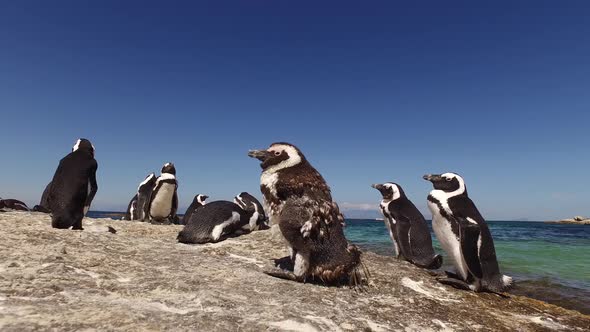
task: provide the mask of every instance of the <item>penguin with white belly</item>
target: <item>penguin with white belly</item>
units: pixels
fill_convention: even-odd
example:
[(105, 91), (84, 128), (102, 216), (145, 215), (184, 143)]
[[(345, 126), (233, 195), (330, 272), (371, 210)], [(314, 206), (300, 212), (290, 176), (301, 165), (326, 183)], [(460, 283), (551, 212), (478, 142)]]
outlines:
[(170, 163), (166, 163), (161, 170), (161, 175), (157, 178), (151, 197), (148, 209), (149, 213), (149, 219), (154, 222), (159, 223), (177, 223), (177, 218), (176, 213), (178, 205), (177, 189), (178, 185), (176, 178), (176, 170), (174, 164)]
[(428, 196), (428, 206), (432, 213), (433, 230), (442, 247), (446, 252), (457, 270), (457, 274), (447, 273), (447, 277), (438, 279), (441, 283), (450, 285), (457, 288), (476, 291), (503, 292), (512, 286), (512, 278), (501, 274), (499, 268), (492, 236), (487, 224), (475, 205), (468, 196), (466, 186), (462, 177), (454, 173), (445, 173), (440, 175), (430, 174), (423, 176), (425, 180), (432, 182), (434, 188)]

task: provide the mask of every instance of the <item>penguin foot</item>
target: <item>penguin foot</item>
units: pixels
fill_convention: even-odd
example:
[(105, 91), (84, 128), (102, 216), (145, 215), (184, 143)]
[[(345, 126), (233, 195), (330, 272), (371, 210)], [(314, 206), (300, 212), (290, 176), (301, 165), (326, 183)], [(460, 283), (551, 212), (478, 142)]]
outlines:
[(445, 274), (447, 278), (457, 279), (458, 280), (462, 280), (462, 279), (458, 274), (448, 271), (444, 271), (444, 275)]
[(301, 281), (293, 272), (276, 267), (271, 267), (273, 268), (268, 268), (263, 270), (263, 273), (277, 278), (289, 280), (294, 281)]
[(285, 270), (293, 271), (294, 269), (294, 265), (293, 261), (290, 256), (287, 256), (282, 258), (273, 260), (274, 264), (274, 268), (275, 267)]
[(459, 279), (451, 278), (440, 277), (435, 279), (440, 283), (451, 286), (458, 289), (467, 290), (472, 291), (473, 290), (470, 286), (470, 285), (463, 281)]

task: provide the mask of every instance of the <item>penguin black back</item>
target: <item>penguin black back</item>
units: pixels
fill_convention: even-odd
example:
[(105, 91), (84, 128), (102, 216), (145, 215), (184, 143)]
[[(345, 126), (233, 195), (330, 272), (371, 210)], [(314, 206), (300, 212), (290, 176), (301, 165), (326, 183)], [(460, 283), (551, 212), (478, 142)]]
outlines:
[(88, 139), (79, 139), (74, 147), (72, 152), (63, 158), (60, 162), (53, 177), (48, 195), (49, 207), (52, 213), (52, 226), (55, 228), (65, 228), (82, 229), (82, 220), (90, 205), (98, 189), (96, 178), (96, 172), (99, 165), (94, 158), (94, 148)]

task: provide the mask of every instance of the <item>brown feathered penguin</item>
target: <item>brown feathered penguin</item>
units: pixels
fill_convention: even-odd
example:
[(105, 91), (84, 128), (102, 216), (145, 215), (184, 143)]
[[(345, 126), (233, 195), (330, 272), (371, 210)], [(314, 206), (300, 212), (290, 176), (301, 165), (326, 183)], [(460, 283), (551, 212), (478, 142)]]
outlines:
[(348, 243), (343, 232), (343, 217), (336, 203), (332, 201), (330, 189), (323, 178), (316, 169), (312, 167), (300, 150), (294, 145), (287, 143), (273, 143), (267, 150), (250, 150), (249, 156), (260, 160), (262, 169), (261, 182), (261, 189), (270, 219), (271, 224), (277, 224), (291, 251), (292, 271), (277, 267), (265, 273), (273, 276), (303, 282), (310, 280), (319, 281), (329, 284), (336, 284), (346, 282), (356, 285), (360, 283), (361, 251), (354, 245)]

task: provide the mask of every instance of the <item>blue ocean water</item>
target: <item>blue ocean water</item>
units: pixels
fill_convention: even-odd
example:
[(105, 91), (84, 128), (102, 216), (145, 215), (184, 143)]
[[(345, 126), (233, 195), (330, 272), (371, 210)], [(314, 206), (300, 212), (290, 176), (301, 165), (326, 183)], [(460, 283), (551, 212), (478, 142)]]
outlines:
[[(493, 236), (501, 272), (514, 278), (515, 286), (510, 292), (514, 294), (524, 295), (585, 313), (590, 315), (590, 226), (580, 225), (551, 224), (538, 222), (502, 221), (488, 221)], [(394, 249), (383, 221), (369, 220), (347, 220), (346, 235), (348, 239), (363, 249), (384, 255), (394, 255)], [(453, 270), (433, 233), (432, 234), (435, 250), (443, 255), (445, 259), (442, 269)]]
[[(515, 286), (510, 293), (538, 299), (590, 315), (590, 226), (578, 225), (550, 224), (539, 222), (501, 221), (487, 221), (493, 236), (501, 272), (514, 278)], [(370, 220), (348, 219), (345, 231), (347, 238), (365, 251), (370, 251), (384, 255), (394, 255), (394, 249), (383, 221)], [(119, 212), (90, 211), (88, 217), (121, 219), (123, 214)], [(440, 270), (453, 270), (434, 235), (432, 234), (435, 250), (443, 255), (445, 262)]]

